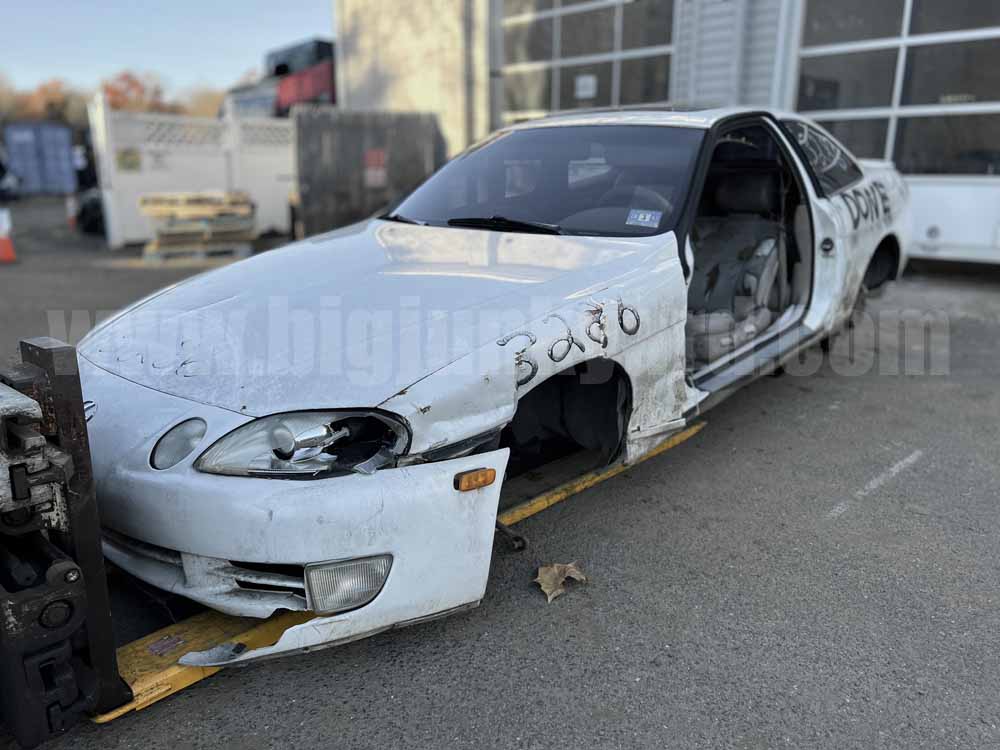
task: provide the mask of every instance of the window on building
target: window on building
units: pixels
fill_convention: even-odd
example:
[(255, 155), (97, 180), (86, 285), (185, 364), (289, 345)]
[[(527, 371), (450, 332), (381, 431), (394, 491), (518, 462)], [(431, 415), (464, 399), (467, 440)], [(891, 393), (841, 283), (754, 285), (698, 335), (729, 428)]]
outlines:
[(551, 60), (553, 53), (553, 21), (551, 17), (526, 23), (518, 23), (504, 27), (504, 48), (505, 62), (509, 64), (522, 62)]
[(536, 70), (504, 73), (504, 95), (505, 109), (509, 111), (548, 111), (551, 106), (552, 89), (551, 85), (552, 73), (550, 69), (538, 69)]
[(784, 125), (805, 153), (810, 166), (824, 192), (830, 195), (860, 180), (863, 176), (859, 167), (853, 159), (838, 143), (816, 128), (797, 120), (784, 120)]
[(629, 49), (670, 44), (672, 39), (673, 0), (633, 0), (622, 5), (622, 49)]
[(996, 135), (1000, 130), (1000, 114), (984, 114), (902, 118), (898, 122), (894, 159), (899, 169), (905, 173), (991, 175), (1000, 174), (1000, 143)]
[(608, 7), (599, 10), (562, 15), (561, 20), (561, 45), (560, 54), (563, 58), (612, 52), (614, 48), (614, 7)]
[(885, 154), (885, 146), (888, 128), (888, 120), (883, 118), (872, 119), (824, 120), (819, 123), (850, 150), (854, 155), (863, 158), (883, 158)]
[[(505, 0), (502, 26), (504, 37), (505, 120), (509, 122), (540, 111), (559, 110), (668, 101), (672, 57), (661, 49), (672, 44), (673, 17), (676, 0), (621, 0), (602, 2), (585, 0)], [(514, 18), (543, 11), (542, 17)], [(545, 67), (547, 72), (532, 70), (536, 65)]]
[(904, 0), (808, 0), (803, 37), (803, 46), (810, 46), (849, 42), (875, 38), (896, 37), (901, 34)]
[(548, 10), (553, 7), (553, 0), (504, 0), (503, 7), (505, 16), (512, 16), (539, 11)]
[[(890, 152), (901, 170), (911, 174), (1000, 174), (997, 157), (1000, 147), (990, 144), (990, 136), (1000, 125), (1000, 0), (804, 0), (806, 6), (796, 108), (823, 118), (823, 125), (858, 156), (879, 158)], [(964, 105), (976, 105), (977, 114), (958, 114)], [(909, 24), (907, 41), (902, 28), (904, 7)], [(921, 107), (921, 116), (909, 116), (912, 107)], [(840, 45), (829, 53), (818, 45)], [(947, 41), (925, 35), (946, 34)], [(878, 44), (852, 44), (877, 39)], [(837, 110), (853, 110), (846, 117)]]
[(669, 97), (670, 57), (666, 55), (653, 57), (622, 60), (620, 64), (620, 104), (625, 105), (639, 104), (649, 102), (667, 101)]
[(915, 34), (981, 28), (992, 26), (1000, 26), (1000, 3), (995, 0), (913, 0), (910, 34)]
[(907, 54), (902, 104), (951, 104), (990, 101), (1000, 101), (1000, 39), (984, 40), (910, 47)]
[(798, 110), (819, 110), (887, 106), (891, 104), (892, 94), (898, 50), (890, 49), (844, 54), (805, 57), (801, 60), (798, 97)]
[(611, 62), (562, 67), (560, 71), (560, 109), (567, 109), (611, 106), (611, 86), (613, 66)]

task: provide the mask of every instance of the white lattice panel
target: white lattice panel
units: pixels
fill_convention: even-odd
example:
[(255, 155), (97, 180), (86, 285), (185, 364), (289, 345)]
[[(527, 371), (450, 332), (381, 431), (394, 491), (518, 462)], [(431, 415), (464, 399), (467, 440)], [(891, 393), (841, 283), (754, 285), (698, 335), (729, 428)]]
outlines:
[(225, 133), (225, 126), (218, 121), (200, 122), (185, 121), (175, 122), (161, 120), (145, 122), (143, 145), (155, 147), (222, 147)]
[(241, 120), (239, 124), (241, 145), (247, 147), (269, 147), (288, 148), (292, 146), (293, 133), (290, 121), (284, 120), (277, 121), (273, 120)]
[(293, 131), (290, 121), (270, 118), (220, 119), (111, 111), (99, 99), (90, 110), (100, 173), (109, 243), (112, 247), (149, 240), (152, 236), (152, 226), (138, 208), (138, 196), (148, 193), (173, 191), (238, 190), (249, 193), (257, 207), (257, 230), (288, 232), (288, 196), (294, 185)]

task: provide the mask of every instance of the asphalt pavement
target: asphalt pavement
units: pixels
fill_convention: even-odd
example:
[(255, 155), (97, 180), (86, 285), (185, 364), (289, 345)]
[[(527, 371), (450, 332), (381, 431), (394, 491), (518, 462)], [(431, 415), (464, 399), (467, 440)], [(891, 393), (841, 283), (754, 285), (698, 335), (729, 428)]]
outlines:
[[(936, 266), (910, 273), (868, 309), (878, 315), (878, 339), (862, 325), (853, 353), (842, 338), (832, 353), (755, 382), (707, 414), (707, 427), (688, 442), (519, 525), (531, 544), (525, 553), (495, 552), (486, 599), (473, 611), (320, 652), (223, 672), (141, 713), (101, 726), (83, 725), (51, 744), (52, 748), (442, 748), (960, 748), (1000, 746), (1000, 460), (997, 332), (1000, 328), (1000, 269)], [(192, 272), (188, 269), (110, 268), (98, 241), (84, 241), (62, 229), (29, 229), (16, 241), (21, 263), (0, 268), (0, 358), (14, 353), (19, 336), (51, 333), (52, 311), (113, 309)], [(590, 578), (549, 605), (532, 580), (539, 564), (576, 561)], [(118, 622), (162, 619), (172, 603), (125, 593), (115, 605), (132, 607)], [(903, 337), (893, 334), (897, 310), (922, 323)]]

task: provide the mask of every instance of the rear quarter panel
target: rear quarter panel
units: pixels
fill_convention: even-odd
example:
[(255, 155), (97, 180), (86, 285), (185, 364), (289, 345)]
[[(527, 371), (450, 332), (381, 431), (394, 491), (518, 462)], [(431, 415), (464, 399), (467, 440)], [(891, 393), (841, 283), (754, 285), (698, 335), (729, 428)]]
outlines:
[(847, 255), (847, 263), (841, 307), (836, 317), (835, 324), (841, 322), (850, 315), (866, 270), (877, 248), (888, 237), (894, 237), (900, 247), (900, 261), (897, 274), (902, 271), (906, 260), (905, 249), (908, 243), (907, 232), (909, 221), (908, 188), (890, 161), (860, 160), (863, 179), (829, 196), (838, 219), (841, 235), (839, 244)]

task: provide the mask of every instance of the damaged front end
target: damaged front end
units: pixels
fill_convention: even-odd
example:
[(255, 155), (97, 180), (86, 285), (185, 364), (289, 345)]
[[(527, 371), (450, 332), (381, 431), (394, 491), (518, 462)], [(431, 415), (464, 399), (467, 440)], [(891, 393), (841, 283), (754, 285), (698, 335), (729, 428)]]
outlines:
[[(313, 483), (348, 482), (350, 486), (338, 487), (336, 525), (325, 526), (327, 549), (351, 550), (351, 557), (310, 563), (302, 568), (306, 610), (320, 613), (314, 618), (286, 630), (274, 645), (245, 651), (236, 644), (184, 656), (181, 663), (196, 666), (233, 666), (262, 658), (334, 646), (393, 628), (420, 622), (478, 605), (485, 592), (492, 553), (494, 529), (502, 482), (510, 451), (503, 449), (457, 459), (380, 471), (378, 483), (358, 475)], [(474, 473), (488, 480), (468, 490), (458, 478)], [(321, 534), (305, 532), (304, 544), (316, 548)], [(334, 608), (341, 610), (330, 614), (320, 614)]]
[[(290, 412), (256, 418), (188, 400), (134, 383), (80, 359), (86, 396), (96, 405), (89, 424), (107, 557), (141, 580), (231, 615), (265, 618), (287, 611), (318, 615), (300, 628), (289, 630), (266, 654), (315, 648), (478, 604), (486, 589), (500, 492), (510, 452), (488, 443), (428, 446), (422, 438), (413, 450), (408, 409), (334, 409)], [(242, 662), (265, 654), (249, 650), (223, 662)], [(113, 403), (129, 403), (129, 409), (100, 408)], [(459, 480), (468, 475), (486, 479), (470, 484)], [(446, 398), (435, 399), (444, 415)], [(149, 422), (164, 426), (150, 431)]]

